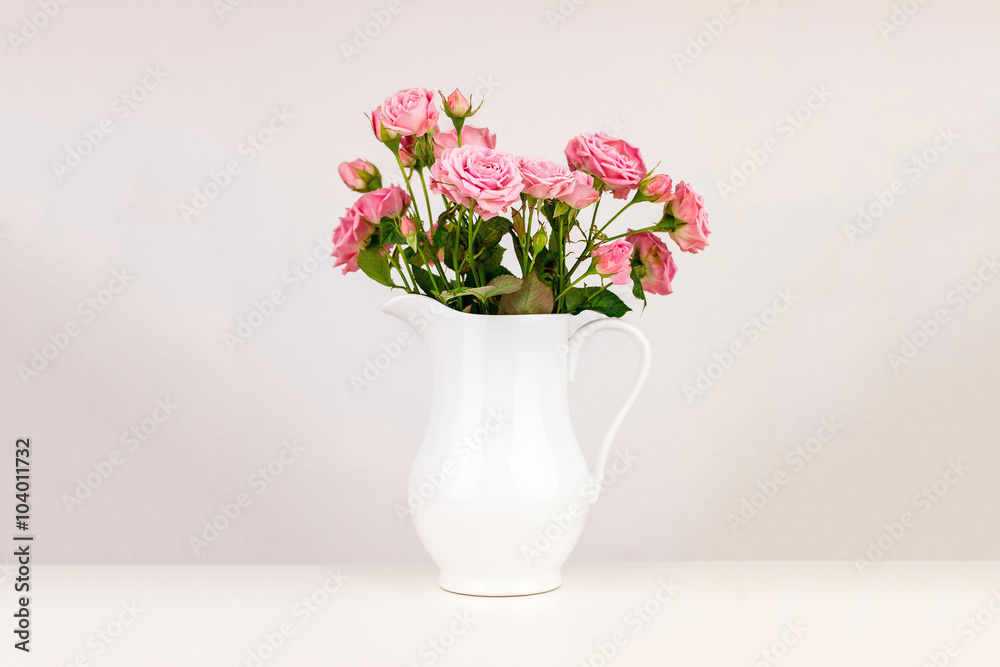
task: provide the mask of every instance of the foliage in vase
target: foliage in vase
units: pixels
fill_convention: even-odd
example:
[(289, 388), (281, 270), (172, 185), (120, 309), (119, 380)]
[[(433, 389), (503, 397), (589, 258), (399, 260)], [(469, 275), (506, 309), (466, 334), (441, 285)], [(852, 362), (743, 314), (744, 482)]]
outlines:
[[(461, 311), (486, 314), (579, 313), (587, 309), (618, 318), (631, 309), (609, 286), (631, 284), (631, 294), (645, 306), (647, 294), (670, 295), (677, 265), (664, 237), (669, 237), (682, 252), (696, 253), (707, 247), (710, 230), (702, 198), (687, 184), (647, 169), (638, 147), (603, 133), (583, 133), (569, 140), (565, 150), (566, 165), (540, 158), (516, 156), (496, 149), (496, 136), (489, 129), (465, 124), (479, 110), (458, 90), (442, 98), (442, 109), (453, 127), (442, 131), (433, 92), (419, 87), (399, 91), (372, 112), (369, 118), (374, 136), (391, 151), (405, 187), (384, 184), (380, 171), (364, 158), (340, 164), (339, 173), (346, 186), (362, 195), (346, 212), (333, 232), (335, 265), (347, 273), (359, 270), (382, 285), (428, 296)], [(617, 234), (607, 232), (612, 223), (631, 206), (652, 204), (649, 225)], [(598, 215), (604, 199), (627, 201), (604, 221)]]

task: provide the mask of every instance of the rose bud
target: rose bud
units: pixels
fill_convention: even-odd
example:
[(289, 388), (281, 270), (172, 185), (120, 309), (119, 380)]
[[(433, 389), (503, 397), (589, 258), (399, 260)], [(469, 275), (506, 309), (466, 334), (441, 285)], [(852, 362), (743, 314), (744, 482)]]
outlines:
[(398, 154), (402, 165), (408, 168), (412, 167), (416, 164), (417, 159), (414, 153), (415, 139), (413, 136), (405, 136), (401, 138), (398, 150)]
[(417, 231), (417, 227), (413, 220), (404, 214), (400, 220), (400, 234), (405, 237), (415, 236)]
[(452, 93), (445, 98), (445, 113), (450, 117), (468, 117), (471, 106), (470, 101), (456, 88)]
[(387, 143), (399, 139), (400, 133), (393, 130), (385, 126), (380, 119), (380, 115), (382, 112), (382, 107), (380, 106), (373, 111), (370, 118), (373, 132), (378, 140), (383, 143)]
[(639, 183), (638, 192), (641, 199), (657, 203), (665, 203), (674, 199), (672, 180), (668, 175), (649, 175)]
[(358, 159), (351, 162), (344, 162), (339, 165), (338, 172), (345, 184), (352, 190), (363, 193), (372, 191), (381, 188), (381, 178), (379, 169), (365, 159)]
[(539, 253), (546, 245), (548, 238), (544, 229), (540, 229), (532, 236), (532, 248), (535, 254)]

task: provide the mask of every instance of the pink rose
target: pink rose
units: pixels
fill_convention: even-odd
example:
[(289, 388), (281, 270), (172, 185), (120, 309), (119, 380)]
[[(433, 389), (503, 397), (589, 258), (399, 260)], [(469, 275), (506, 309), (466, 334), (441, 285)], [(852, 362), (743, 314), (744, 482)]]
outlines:
[(378, 107), (373, 114), (385, 129), (402, 136), (421, 136), (437, 125), (439, 114), (433, 102), (433, 92), (422, 88), (410, 88), (398, 92), (393, 96), (385, 100), (382, 106)]
[(677, 271), (676, 265), (669, 249), (656, 235), (651, 232), (632, 233), (628, 237), (635, 246), (635, 252), (642, 264), (640, 281), (644, 291), (654, 294), (666, 295), (673, 293), (671, 283)]
[(399, 133), (393, 131), (383, 125), (379, 118), (379, 113), (382, 107), (379, 107), (371, 113), (370, 119), (373, 132), (378, 140), (384, 143), (396, 139), (400, 137)]
[(639, 185), (639, 192), (642, 196), (655, 203), (665, 203), (674, 199), (672, 179), (669, 176), (661, 174), (646, 178)]
[(405, 237), (409, 237), (417, 232), (418, 228), (415, 222), (404, 214), (400, 220), (400, 233)]
[(355, 207), (363, 218), (373, 224), (378, 225), (382, 218), (399, 218), (410, 202), (410, 196), (398, 186), (393, 185), (387, 188), (382, 188), (362, 195), (355, 203)]
[(445, 150), (431, 169), (431, 190), (442, 195), (454, 202), (468, 207), (475, 199), (475, 212), (485, 219), (490, 219), (520, 200), (523, 184), (520, 171), (514, 156), (487, 148), (471, 145)]
[(646, 174), (646, 168), (642, 159), (639, 149), (622, 140), (613, 138), (602, 132), (597, 134), (585, 133), (571, 139), (564, 151), (570, 167), (590, 174), (608, 185), (615, 198), (622, 199), (626, 198), (630, 190), (635, 189)]
[(471, 106), (469, 100), (456, 88), (445, 100), (445, 109), (448, 116), (454, 118), (462, 118), (468, 116)]
[(610, 278), (612, 283), (618, 285), (628, 284), (631, 280), (631, 259), (634, 249), (633, 244), (623, 239), (619, 239), (610, 244), (598, 247), (592, 252), (593, 266), (596, 272), (603, 277)]
[(575, 171), (571, 174), (574, 180), (574, 188), (568, 193), (558, 198), (575, 209), (583, 209), (600, 199), (601, 193), (593, 187), (594, 180), (592, 176), (580, 171)]
[(707, 214), (702, 197), (693, 191), (684, 181), (677, 183), (674, 194), (675, 199), (665, 205), (670, 213), (678, 220), (687, 223), (670, 233), (671, 238), (676, 242), (682, 251), (696, 253), (708, 246), (707, 238), (710, 233)]
[(369, 239), (375, 230), (375, 226), (368, 222), (361, 214), (356, 203), (346, 211), (345, 215), (340, 218), (339, 225), (334, 229), (332, 237), (333, 249), (332, 255), (335, 259), (334, 267), (343, 265), (343, 274), (350, 272), (357, 271), (359, 267), (357, 261), (359, 253), (365, 248)]
[[(489, 129), (465, 125), (462, 130), (462, 146), (479, 146), (492, 149), (496, 147), (496, 135), (491, 133)], [(445, 150), (458, 147), (457, 134), (454, 128), (443, 132), (437, 132), (434, 136), (434, 156), (438, 160)]]
[(573, 192), (576, 187), (577, 182), (572, 173), (566, 167), (551, 161), (539, 158), (518, 158), (518, 164), (523, 180), (524, 188), (523, 193), (539, 199), (550, 199), (561, 198)]
[(345, 184), (352, 190), (359, 192), (367, 192), (381, 187), (381, 178), (379, 169), (365, 159), (358, 159), (351, 162), (344, 162), (339, 165), (338, 172)]

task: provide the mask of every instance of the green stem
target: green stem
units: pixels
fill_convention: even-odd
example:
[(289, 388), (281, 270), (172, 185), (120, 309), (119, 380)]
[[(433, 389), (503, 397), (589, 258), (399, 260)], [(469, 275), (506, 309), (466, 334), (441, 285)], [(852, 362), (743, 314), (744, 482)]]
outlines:
[(596, 227), (596, 220), (600, 203), (602, 202), (600, 198), (596, 201), (595, 205), (592, 220), (591, 229), (591, 233)]
[(608, 238), (608, 241), (612, 241), (634, 234), (655, 230), (659, 225), (652, 225), (652, 226), (636, 230), (629, 231), (622, 234), (611, 237)]
[(558, 299), (564, 295), (574, 286), (587, 277), (593, 273), (589, 271), (583, 274), (569, 285), (561, 292), (555, 298)]
[(432, 227), (434, 220), (429, 197), (428, 191), (423, 173), (423, 169), (419, 169), (418, 173), (424, 193), (424, 196), (428, 214), (428, 225)]
[(406, 275), (401, 268), (397, 260), (398, 248), (391, 253), (387, 255), (390, 262), (399, 274), (403, 281), (407, 291), (413, 293), (417, 293), (406, 279)]
[(621, 209), (606, 223), (600, 228), (599, 233), (603, 233), (606, 228), (616, 219), (630, 207), (637, 202), (633, 199), (634, 200), (630, 201)]
[[(428, 228), (426, 231), (426, 237), (430, 240), (432, 249), (434, 248), (433, 237), (433, 230), (434, 218), (431, 206), (428, 190), (422, 168), (418, 173), (423, 191), (428, 214)], [(436, 252), (431, 254), (434, 263), (437, 268), (440, 275), (445, 284), (450, 286), (451, 281), (448, 278), (441, 264)]]
[[(567, 238), (564, 235), (564, 221), (562, 217), (558, 217), (559, 223), (559, 246), (560, 250), (559, 267), (559, 279), (558, 284), (561, 289), (566, 279), (566, 269), (565, 254)], [(560, 305), (560, 298), (565, 291), (564, 289), (560, 292), (560, 296), (555, 298), (555, 312), (562, 312)]]
[(531, 228), (533, 218), (534, 206), (527, 208), (527, 217), (525, 223), (525, 240), (522, 244), (525, 262), (524, 261), (523, 276), (525, 277), (532, 271), (535, 261), (534, 245), (533, 236)]
[[(509, 232), (514, 244), (515, 254), (518, 256), (519, 266), (522, 272), (522, 277), (526, 277), (527, 273), (526, 265), (528, 259), (525, 254), (526, 251), (521, 238), (520, 239), (516, 233), (512, 228)], [(520, 248), (520, 253), (515, 252)]]
[[(415, 195), (410, 182), (410, 178), (407, 174), (397, 151), (394, 152), (397, 164), (403, 177), (410, 195), (416, 222), (420, 224), (421, 229), (423, 229), (423, 222), (421, 218)], [(440, 293), (441, 289), (439, 287), (432, 271), (428, 270), (427, 273), (430, 279), (433, 289), (436, 293)], [(418, 241), (417, 246), (417, 250), (424, 262), (425, 266), (430, 266), (430, 261), (424, 253), (420, 243)], [(408, 263), (404, 262), (408, 272), (410, 270)], [(421, 179), (423, 182), (423, 176), (421, 171)], [(416, 283), (414, 278), (414, 285)], [(411, 272), (411, 278), (413, 277)]]
[(418, 222), (422, 222), (416, 202), (417, 201), (410, 183), (410, 179), (406, 172), (398, 153), (398, 151), (393, 151), (397, 164), (406, 184), (407, 189), (414, 205), (414, 212)]
[[(474, 261), (474, 243), (482, 221), (481, 216), (474, 226), (470, 221), (469, 230), (469, 247), (466, 255), (470, 258), (469, 264), (477, 286), (483, 286), (481, 271), (477, 271), (478, 267)], [(470, 213), (470, 220), (476, 218), (473, 210), (475, 203), (473, 199), (468, 208)]]

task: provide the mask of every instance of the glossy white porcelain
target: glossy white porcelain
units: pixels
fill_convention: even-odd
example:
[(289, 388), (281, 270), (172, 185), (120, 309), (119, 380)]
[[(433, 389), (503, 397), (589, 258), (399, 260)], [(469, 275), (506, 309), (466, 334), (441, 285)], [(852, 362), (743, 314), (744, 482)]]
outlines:
[[(570, 332), (576, 318), (568, 315), (476, 315), (457, 312), (425, 296), (405, 295), (390, 299), (383, 310), (409, 323), (427, 346), (432, 362), (432, 394), (429, 421), (409, 478), (408, 498), (418, 536), (441, 570), (440, 587), (456, 593), (487, 596), (527, 595), (552, 590), (561, 584), (560, 568), (578, 541), (590, 504), (597, 499), (614, 435), (649, 373), (650, 345), (640, 330), (617, 319), (599, 319)], [(640, 350), (640, 369), (633, 389), (603, 439), (594, 468), (589, 468), (575, 437), (569, 414), (567, 384), (572, 380), (579, 351), (588, 337), (603, 329), (626, 333)]]

